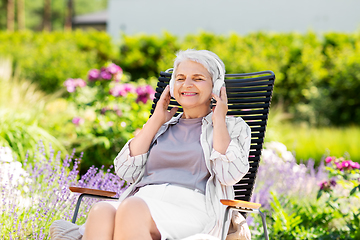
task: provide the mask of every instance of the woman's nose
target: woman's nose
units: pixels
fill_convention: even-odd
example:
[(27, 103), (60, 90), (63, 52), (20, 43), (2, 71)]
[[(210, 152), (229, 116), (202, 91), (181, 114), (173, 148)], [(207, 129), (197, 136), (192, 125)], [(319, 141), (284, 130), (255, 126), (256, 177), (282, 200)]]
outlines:
[(193, 81), (192, 81), (191, 77), (187, 77), (184, 82), (184, 86), (186, 87), (191, 86), (193, 85)]

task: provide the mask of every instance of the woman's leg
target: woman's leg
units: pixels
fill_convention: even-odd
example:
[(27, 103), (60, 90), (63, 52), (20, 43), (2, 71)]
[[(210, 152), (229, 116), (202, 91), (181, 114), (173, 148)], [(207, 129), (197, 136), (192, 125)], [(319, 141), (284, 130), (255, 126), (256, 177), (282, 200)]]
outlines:
[(109, 203), (105, 202), (97, 202), (91, 209), (88, 216), (85, 227), (85, 232), (82, 240), (112, 240), (113, 238), (115, 220), (116, 210), (114, 206)]
[(161, 238), (160, 232), (159, 232), (153, 219), (152, 219), (150, 211), (147, 205), (141, 198), (137, 197), (129, 197), (122, 202), (116, 212), (115, 223), (114, 240), (160, 240)]

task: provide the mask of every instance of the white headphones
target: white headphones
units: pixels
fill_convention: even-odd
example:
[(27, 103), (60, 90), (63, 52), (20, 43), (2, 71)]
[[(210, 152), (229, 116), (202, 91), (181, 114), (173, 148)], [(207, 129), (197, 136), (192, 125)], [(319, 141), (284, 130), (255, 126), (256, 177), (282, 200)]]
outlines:
[[(220, 95), (220, 91), (223, 86), (225, 86), (225, 80), (224, 82), (225, 74), (225, 70), (221, 65), (219, 61), (214, 57), (209, 54), (207, 55), (214, 60), (217, 66), (219, 74), (215, 80), (213, 76), (212, 82), (213, 80), (213, 87), (212, 91), (215, 95), (219, 96)], [(173, 98), (174, 96), (174, 90), (175, 76), (174, 71), (175, 73), (175, 67), (173, 73), (169, 82), (170, 90), (170, 94)]]

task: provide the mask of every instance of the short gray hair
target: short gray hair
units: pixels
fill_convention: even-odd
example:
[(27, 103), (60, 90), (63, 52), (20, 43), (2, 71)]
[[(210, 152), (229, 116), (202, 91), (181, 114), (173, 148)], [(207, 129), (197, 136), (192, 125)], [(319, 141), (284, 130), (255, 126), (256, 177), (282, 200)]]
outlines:
[(175, 55), (177, 56), (174, 61), (173, 72), (169, 85), (170, 85), (170, 92), (173, 97), (173, 90), (176, 72), (177, 68), (182, 61), (190, 60), (202, 64), (207, 70), (212, 78), (213, 84), (213, 93), (219, 95), (221, 87), (224, 86), (225, 66), (221, 59), (214, 53), (210, 51), (206, 50), (199, 50), (189, 49), (184, 51), (180, 51)]

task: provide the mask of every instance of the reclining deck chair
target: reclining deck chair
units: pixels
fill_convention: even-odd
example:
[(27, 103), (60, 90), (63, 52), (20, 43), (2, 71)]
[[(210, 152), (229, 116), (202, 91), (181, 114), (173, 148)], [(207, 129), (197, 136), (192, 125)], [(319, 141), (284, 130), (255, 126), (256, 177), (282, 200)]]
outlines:
[[(225, 79), (228, 101), (228, 111), (227, 115), (239, 116), (243, 118), (251, 128), (251, 144), (249, 158), (250, 170), (238, 183), (234, 185), (235, 196), (235, 200), (220, 200), (224, 205), (228, 206), (225, 213), (225, 219), (227, 219), (230, 209), (241, 212), (246, 217), (246, 212), (252, 212), (259, 213), (262, 219), (265, 239), (269, 239), (265, 219), (265, 215), (259, 210), (260, 204), (249, 202), (254, 186), (256, 175), (259, 165), (261, 150), (263, 145), (269, 110), (270, 106), (275, 78), (273, 71), (263, 71), (261, 72), (239, 74), (226, 74)], [(106, 191), (74, 187), (70, 187), (70, 191), (81, 193), (78, 200), (73, 217), (72, 222), (75, 223), (81, 200), (84, 197), (91, 197), (109, 199), (116, 199), (111, 197), (117, 193)], [(168, 84), (171, 77), (171, 68), (165, 72), (161, 72), (157, 86), (153, 106), (152, 104), (151, 115), (153, 112), (162, 92)], [(170, 102), (169, 109), (174, 106), (180, 106), (173, 98)], [(226, 239), (226, 229), (222, 229), (222, 240)], [(179, 107), (178, 113), (183, 110)]]

